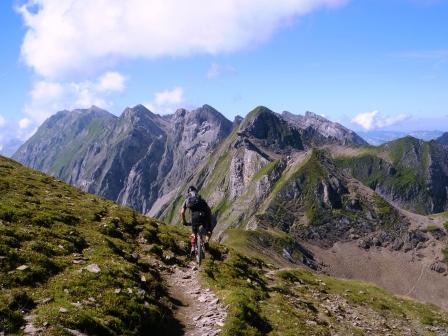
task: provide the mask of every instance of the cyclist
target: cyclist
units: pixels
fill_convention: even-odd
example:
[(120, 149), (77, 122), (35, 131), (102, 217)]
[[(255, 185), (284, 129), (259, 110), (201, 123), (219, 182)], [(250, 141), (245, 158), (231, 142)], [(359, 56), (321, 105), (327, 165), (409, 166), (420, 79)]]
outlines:
[[(197, 233), (198, 235), (198, 228), (202, 225), (206, 233), (204, 238), (205, 246), (206, 248), (211, 235), (211, 210), (206, 201), (199, 195), (198, 190), (193, 185), (188, 188), (187, 196), (181, 210), (181, 217), (183, 225), (192, 225), (191, 244), (191, 255), (193, 255), (195, 250), (196, 238)], [(185, 216), (186, 209), (190, 209), (191, 213), (191, 223), (187, 223)]]

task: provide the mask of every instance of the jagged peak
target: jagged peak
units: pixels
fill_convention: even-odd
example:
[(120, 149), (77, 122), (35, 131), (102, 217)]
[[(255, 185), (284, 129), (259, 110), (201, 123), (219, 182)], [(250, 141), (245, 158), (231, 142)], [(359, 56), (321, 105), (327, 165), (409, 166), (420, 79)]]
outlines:
[(336, 122), (334, 122), (321, 115), (308, 111), (303, 115), (297, 115), (287, 111), (284, 111), (281, 116), (289, 123), (300, 129), (307, 130), (311, 129), (328, 139), (334, 139), (344, 144), (363, 145), (367, 145), (368, 143), (353, 131)]
[(122, 119), (132, 118), (131, 119), (138, 117), (136, 118), (150, 118), (148, 119), (160, 118), (160, 115), (156, 114), (151, 111), (145, 106), (142, 104), (138, 104), (133, 107), (126, 107), (120, 117)]
[(205, 103), (202, 107), (202, 109), (212, 110), (213, 111), (218, 112), (217, 109), (216, 110), (213, 106), (206, 104)]
[(309, 118), (318, 120), (324, 122), (332, 122), (323, 116), (310, 111), (306, 111), (305, 114), (305, 118)]
[(245, 129), (247, 127), (252, 123), (253, 123), (256, 118), (264, 114), (270, 114), (275, 115), (277, 114), (265, 106), (259, 105), (249, 112), (244, 119), (240, 122), (239, 127), (241, 131)]
[(250, 112), (249, 113), (246, 118), (249, 117), (254, 117), (260, 114), (265, 113), (270, 113), (274, 114), (275, 112), (272, 111), (272, 110), (265, 106), (261, 105), (259, 105)]

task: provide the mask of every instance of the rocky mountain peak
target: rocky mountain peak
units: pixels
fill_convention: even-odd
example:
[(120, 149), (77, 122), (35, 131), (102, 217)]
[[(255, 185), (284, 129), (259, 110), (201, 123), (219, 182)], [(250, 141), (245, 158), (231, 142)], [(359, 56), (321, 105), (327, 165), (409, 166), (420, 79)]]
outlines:
[[(310, 111), (306, 111), (305, 114), (305, 118), (309, 120), (315, 120), (319, 122), (331, 122), (323, 116)], [(286, 113), (288, 113), (287, 111)]]
[(121, 117), (126, 119), (130, 119), (132, 120), (145, 118), (157, 116), (153, 113), (143, 105), (139, 104), (133, 107), (127, 107), (123, 112)]
[(240, 123), (238, 135), (241, 141), (244, 138), (255, 140), (260, 145), (275, 151), (289, 149), (303, 150), (303, 146), (300, 133), (297, 129), (292, 127), (278, 114), (263, 106), (259, 106), (249, 113), (245, 119)]
[(354, 132), (350, 130), (338, 123), (331, 121), (320, 115), (307, 111), (303, 116), (284, 111), (281, 116), (291, 124), (298, 128), (307, 131), (305, 137), (310, 139), (308, 140), (314, 144), (337, 143), (344, 145), (367, 145), (367, 142)]

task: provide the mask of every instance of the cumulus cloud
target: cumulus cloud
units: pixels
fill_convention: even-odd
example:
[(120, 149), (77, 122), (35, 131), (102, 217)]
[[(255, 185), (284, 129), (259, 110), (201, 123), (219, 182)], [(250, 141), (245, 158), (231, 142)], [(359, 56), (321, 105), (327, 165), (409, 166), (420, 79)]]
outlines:
[(27, 129), (32, 123), (33, 122), (29, 119), (27, 118), (23, 118), (19, 120), (18, 124), (20, 129)]
[(155, 93), (153, 101), (144, 104), (147, 108), (153, 112), (161, 114), (166, 114), (173, 113), (177, 108), (181, 107), (181, 104), (185, 102), (184, 91), (182, 87), (175, 87), (172, 89), (163, 91)]
[(216, 63), (212, 63), (206, 74), (206, 78), (209, 79), (215, 79), (224, 75), (228, 74), (232, 74), (236, 73), (236, 68), (230, 65), (224, 65)]
[(356, 124), (360, 126), (366, 130), (370, 130), (383, 128), (397, 124), (406, 120), (410, 117), (405, 114), (400, 114), (393, 116), (386, 116), (382, 115), (379, 111), (375, 110), (376, 111), (361, 113), (355, 116), (351, 121)]
[(345, 4), (348, 0), (234, 0), (218, 1), (196, 0), (185, 1), (181, 0), (73, 0), (69, 1), (51, 0), (28, 0), (17, 8), (22, 17), (27, 30), (21, 49), (22, 59), (39, 74), (47, 78), (59, 78), (67, 75), (96, 69), (124, 59), (146, 58), (151, 59), (167, 56), (186, 56), (194, 54), (212, 54), (232, 52), (256, 45), (269, 39), (276, 31), (292, 22), (295, 18), (321, 8), (335, 7)]
[(177, 104), (181, 103), (184, 99), (183, 94), (183, 88), (179, 87), (175, 87), (174, 89), (170, 90), (166, 90), (155, 94), (155, 101), (157, 105), (170, 105)]
[(21, 120), (24, 124), (28, 122), (24, 119), (40, 123), (56, 112), (63, 109), (86, 108), (95, 105), (103, 108), (107, 108), (113, 105), (108, 99), (111, 93), (124, 91), (125, 85), (125, 77), (116, 72), (109, 72), (99, 76), (98, 80), (92, 81), (88, 80), (80, 82), (60, 82), (41, 80), (34, 83), (30, 93), (30, 100), (25, 106), (24, 111), (27, 117)]
[(115, 91), (120, 92), (124, 90), (125, 86), (125, 77), (119, 73), (117, 72), (107, 72), (99, 78), (97, 87), (99, 92), (110, 91)]

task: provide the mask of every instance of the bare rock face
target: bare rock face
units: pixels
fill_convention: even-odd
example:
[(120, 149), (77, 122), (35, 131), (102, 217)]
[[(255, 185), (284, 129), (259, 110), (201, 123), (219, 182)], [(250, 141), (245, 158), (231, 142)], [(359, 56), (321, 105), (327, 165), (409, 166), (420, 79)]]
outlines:
[(119, 118), (105, 111), (95, 107), (85, 110), (62, 111), (48, 119), (39, 129), (16, 153), (14, 159), (32, 168), (37, 169), (58, 177), (86, 191), (100, 195), (136, 209), (144, 213), (148, 212), (157, 199), (173, 189), (191, 173), (217, 144), (229, 135), (232, 129), (232, 123), (212, 107), (206, 105), (193, 111), (179, 110), (174, 115), (160, 116), (153, 113), (141, 105), (126, 109)]
[(306, 112), (304, 116), (300, 115), (296, 115), (286, 111), (282, 113), (282, 117), (291, 124), (303, 131), (305, 142), (308, 142), (308, 145), (317, 145), (327, 143), (335, 143), (343, 145), (367, 145), (367, 142), (354, 132), (335, 122), (330, 121), (323, 117), (311, 112)]
[(179, 182), (183, 180), (194, 171), (203, 158), (209, 155), (211, 150), (230, 134), (232, 127), (232, 123), (212, 107), (208, 105), (204, 105), (203, 107), (190, 111), (183, 109), (178, 110), (175, 114), (168, 117), (169, 126), (165, 128), (168, 137), (167, 150), (164, 168), (171, 166), (161, 186), (161, 193), (163, 194), (177, 187)]

